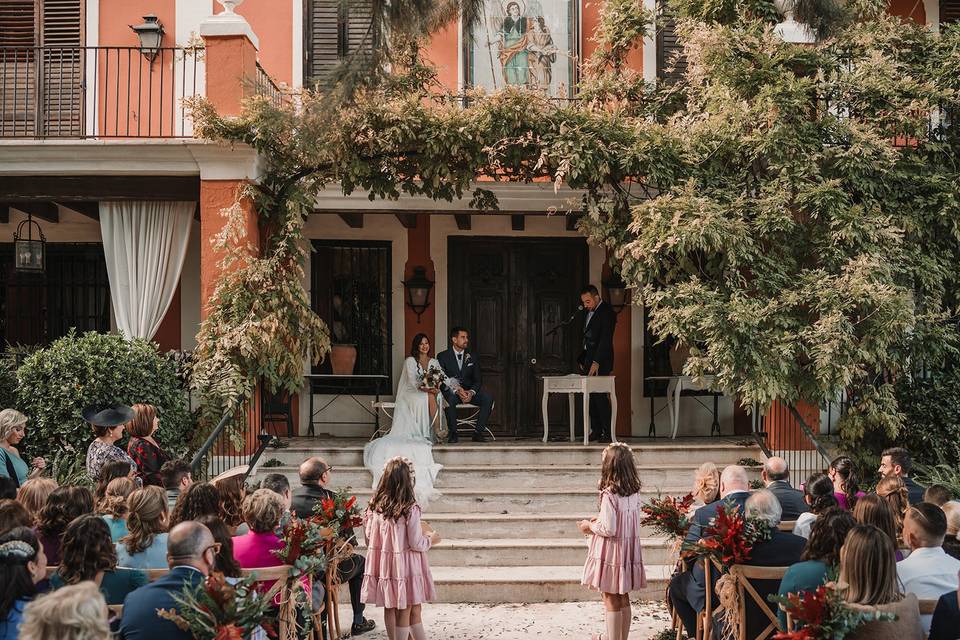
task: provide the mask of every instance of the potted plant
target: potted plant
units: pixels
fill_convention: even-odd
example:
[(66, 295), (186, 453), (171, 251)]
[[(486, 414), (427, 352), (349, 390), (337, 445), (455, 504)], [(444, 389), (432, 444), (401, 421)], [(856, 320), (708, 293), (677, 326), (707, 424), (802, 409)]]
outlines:
[(348, 288), (345, 293), (335, 293), (332, 297), (331, 348), (330, 361), (333, 374), (338, 375), (353, 375), (357, 358), (357, 348), (350, 334), (350, 326), (353, 314), (353, 307)]

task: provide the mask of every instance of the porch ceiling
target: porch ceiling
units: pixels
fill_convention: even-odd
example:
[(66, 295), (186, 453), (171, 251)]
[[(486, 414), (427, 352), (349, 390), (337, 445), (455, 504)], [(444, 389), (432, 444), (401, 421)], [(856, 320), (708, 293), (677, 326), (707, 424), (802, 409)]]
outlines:
[(537, 183), (529, 184), (515, 183), (481, 182), (472, 186), (491, 190), (497, 197), (500, 208), (496, 211), (478, 211), (469, 207), (471, 193), (466, 193), (464, 198), (450, 202), (442, 200), (436, 201), (425, 197), (402, 194), (398, 200), (370, 200), (367, 191), (357, 191), (345, 196), (337, 183), (329, 184), (317, 197), (314, 214), (342, 214), (349, 212), (376, 214), (426, 213), (431, 214), (465, 214), (538, 215), (579, 213), (583, 191), (564, 186), (555, 191), (552, 183)]

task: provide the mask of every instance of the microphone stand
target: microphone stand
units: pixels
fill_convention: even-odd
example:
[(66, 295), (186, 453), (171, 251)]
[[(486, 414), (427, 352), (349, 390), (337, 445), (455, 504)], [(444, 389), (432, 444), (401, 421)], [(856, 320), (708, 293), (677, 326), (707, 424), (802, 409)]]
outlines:
[(555, 326), (546, 333), (543, 337), (548, 337), (554, 334), (561, 328), (569, 325), (583, 309), (583, 306), (581, 305), (573, 312), (567, 320), (563, 321)]

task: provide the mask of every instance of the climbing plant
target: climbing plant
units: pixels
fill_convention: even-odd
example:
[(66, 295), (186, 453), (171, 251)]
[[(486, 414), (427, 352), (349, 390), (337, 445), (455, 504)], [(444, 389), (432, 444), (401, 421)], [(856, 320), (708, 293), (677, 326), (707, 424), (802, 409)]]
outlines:
[[(686, 373), (715, 375), (715, 385), (747, 406), (828, 398), (845, 389), (862, 401), (854, 438), (878, 426), (894, 434), (902, 423), (890, 385), (922, 362), (939, 362), (955, 345), (956, 264), (960, 255), (957, 136), (950, 120), (959, 111), (960, 30), (951, 27), (940, 34), (885, 14), (883, 3), (867, 0), (840, 5), (809, 1), (800, 13), (822, 35), (814, 45), (787, 44), (772, 30), (778, 16), (768, 0), (686, 0), (673, 4), (687, 65), (681, 82), (652, 86), (624, 63), (627, 55), (649, 32), (650, 18), (638, 0), (611, 0), (604, 5), (595, 38), (598, 52), (586, 63), (577, 101), (558, 101), (517, 89), (454, 96), (441, 88), (419, 54), (421, 42), (402, 30), (391, 33), (392, 72), (349, 91), (306, 90), (285, 108), (252, 98), (239, 118), (220, 118), (208, 104), (197, 102), (193, 114), (203, 137), (254, 146), (265, 161), (265, 177), (250, 194), (271, 232), (266, 245), (301, 242), (302, 217), (319, 189), (335, 184), (346, 194), (362, 189), (372, 199), (393, 200), (404, 194), (449, 201), (466, 197), (479, 212), (496, 209), (496, 197), (475, 178), (565, 184), (584, 195), (570, 206), (585, 213), (579, 228), (614, 255), (617, 268), (648, 311), (653, 331), (692, 347)], [(233, 334), (237, 345), (252, 336), (227, 293), (252, 286), (254, 271), (245, 271), (226, 286), (213, 311), (226, 328), (207, 330), (208, 353), (216, 353), (218, 331)], [(299, 312), (274, 315), (284, 336), (302, 335), (307, 310), (290, 274), (285, 292)], [(277, 377), (288, 383), (295, 367), (292, 359)], [(259, 278), (289, 262), (263, 263)], [(320, 325), (313, 324), (317, 344), (324, 347)]]

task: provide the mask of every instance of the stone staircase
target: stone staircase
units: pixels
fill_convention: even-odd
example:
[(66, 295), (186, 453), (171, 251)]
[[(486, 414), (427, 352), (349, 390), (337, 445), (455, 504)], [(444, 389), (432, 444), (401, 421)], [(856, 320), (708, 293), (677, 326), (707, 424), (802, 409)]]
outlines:
[[(436, 483), (443, 496), (431, 504), (423, 517), (443, 536), (443, 542), (430, 551), (430, 561), (440, 602), (508, 603), (594, 600), (597, 596), (579, 584), (587, 543), (576, 527), (577, 520), (593, 516), (597, 510), (597, 492), (602, 446), (524, 441), (440, 445), (434, 448), (435, 459), (444, 466)], [(754, 445), (743, 446), (733, 439), (643, 440), (633, 442), (645, 496), (686, 493), (692, 484), (693, 472), (702, 462), (711, 461), (721, 467), (744, 458), (763, 459), (760, 450)], [(300, 438), (291, 440), (288, 448), (266, 450), (261, 461), (280, 466), (260, 466), (251, 480), (252, 484), (267, 473), (283, 473), (298, 487), (297, 467), (304, 458), (318, 454), (334, 467), (331, 487), (350, 487), (364, 504), (371, 496), (371, 476), (362, 465), (363, 440)], [(635, 595), (645, 599), (660, 599), (673, 568), (667, 542), (649, 532), (642, 542), (648, 582), (647, 590)]]

